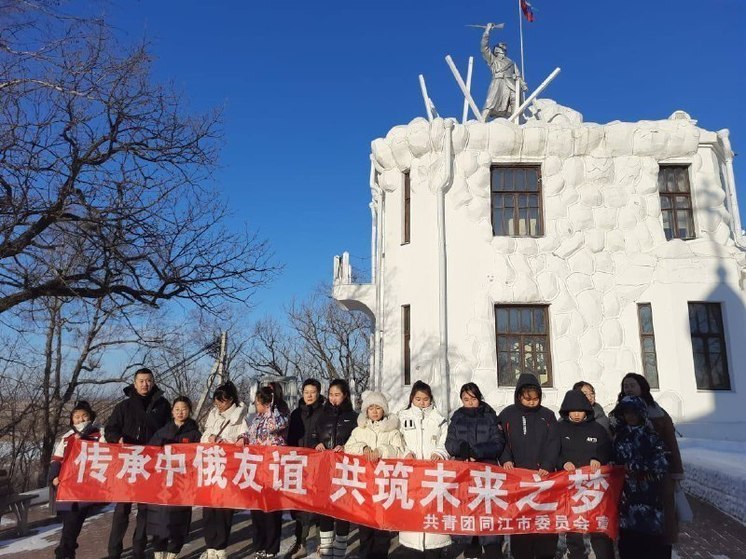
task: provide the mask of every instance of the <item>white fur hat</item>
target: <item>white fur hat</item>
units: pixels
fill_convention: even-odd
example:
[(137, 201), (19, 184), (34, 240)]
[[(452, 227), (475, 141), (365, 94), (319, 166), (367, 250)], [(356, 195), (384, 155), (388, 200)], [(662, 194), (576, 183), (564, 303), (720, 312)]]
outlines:
[(362, 404), (361, 411), (365, 414), (370, 406), (375, 405), (381, 407), (384, 412), (384, 416), (389, 416), (389, 407), (387, 397), (382, 392), (372, 391), (365, 391), (362, 395)]

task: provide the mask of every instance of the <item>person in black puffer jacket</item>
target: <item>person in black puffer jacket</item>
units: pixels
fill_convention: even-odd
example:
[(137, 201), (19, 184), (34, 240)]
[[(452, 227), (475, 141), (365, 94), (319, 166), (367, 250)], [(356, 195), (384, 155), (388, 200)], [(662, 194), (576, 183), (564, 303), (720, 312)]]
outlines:
[[(295, 410), (293, 410), (290, 416), (287, 440), (288, 446), (311, 448), (315, 446), (311, 441), (311, 437), (321, 413), (325, 399), (321, 394), (321, 383), (315, 379), (306, 379), (302, 386), (302, 399)], [(291, 511), (291, 515), (295, 520), (295, 541), (287, 555), (289, 559), (300, 559), (307, 556), (306, 542), (310, 529), (311, 524), (318, 521), (318, 515), (302, 511)]]
[[(497, 416), (493, 408), (486, 403), (478, 386), (474, 383), (468, 383), (461, 386), (460, 395), (463, 406), (453, 413), (446, 437), (445, 446), (449, 454), (456, 460), (475, 461), (496, 464), (505, 444), (504, 436), (498, 425)], [(484, 557), (490, 559), (502, 558), (502, 546), (503, 538), (499, 536), (454, 536), (454, 541), (468, 543), (464, 553), (465, 558)]]
[[(357, 424), (357, 413), (353, 410), (348, 383), (342, 379), (335, 379), (330, 383), (327, 401), (322, 407), (320, 415), (311, 434), (309, 442), (318, 450), (331, 450), (335, 452), (343, 452), (344, 446)], [(350, 522), (339, 520), (323, 516), (319, 520), (319, 535), (320, 541), (318, 551), (320, 559), (343, 558), (346, 553)]]
[[(190, 530), (192, 507), (188, 506), (173, 506), (149, 505), (147, 519), (147, 533), (152, 536), (152, 543), (154, 551), (154, 559), (175, 559), (182, 548)], [(191, 418), (192, 404), (189, 398), (181, 395), (174, 400), (172, 411), (173, 420), (157, 431), (148, 444), (160, 446), (183, 443), (195, 443), (200, 441), (201, 433), (195, 420)]]
[[(557, 427), (561, 447), (557, 468), (571, 472), (579, 468), (590, 466), (592, 472), (598, 471), (601, 466), (609, 463), (611, 459), (611, 440), (605, 428), (595, 421), (594, 409), (586, 394), (577, 389), (568, 391), (563, 400), (560, 411), (561, 420)], [(590, 542), (597, 559), (614, 559), (613, 543), (609, 537), (601, 533), (590, 533)], [(587, 557), (582, 533), (568, 533), (566, 539), (570, 559), (583, 559)]]
[[(146, 445), (159, 429), (170, 421), (170, 403), (163, 397), (163, 393), (156, 385), (151, 369), (143, 368), (135, 372), (133, 384), (123, 389), (127, 398), (116, 405), (106, 425), (104, 434), (106, 442), (142, 445)], [(123, 547), (122, 542), (128, 526), (132, 503), (117, 503), (112, 518), (112, 525), (108, 545), (108, 559), (120, 559)], [(133, 559), (144, 559), (147, 542), (146, 526), (147, 505), (138, 505), (136, 527), (133, 536)]]
[[(533, 374), (525, 373), (520, 375), (515, 389), (515, 403), (502, 410), (498, 417), (506, 442), (500, 461), (504, 468), (509, 471), (516, 467), (537, 471), (541, 478), (556, 470), (560, 447), (555, 414), (541, 405), (542, 393), (539, 381)], [(515, 559), (553, 559), (556, 551), (558, 534), (511, 534), (511, 553)]]

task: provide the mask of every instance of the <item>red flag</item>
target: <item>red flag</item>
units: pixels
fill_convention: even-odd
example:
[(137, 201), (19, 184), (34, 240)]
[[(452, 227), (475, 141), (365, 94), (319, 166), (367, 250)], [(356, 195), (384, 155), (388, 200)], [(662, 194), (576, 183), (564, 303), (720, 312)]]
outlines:
[(531, 4), (526, 0), (520, 0), (520, 6), (523, 13), (527, 20), (527, 21), (531, 22), (535, 21), (535, 18)]

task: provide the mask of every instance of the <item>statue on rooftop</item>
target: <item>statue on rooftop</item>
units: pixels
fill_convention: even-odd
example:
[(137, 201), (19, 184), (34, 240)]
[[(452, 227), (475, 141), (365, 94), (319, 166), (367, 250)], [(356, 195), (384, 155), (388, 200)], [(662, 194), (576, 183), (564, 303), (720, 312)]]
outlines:
[(481, 52), (492, 73), (492, 80), (489, 87), (486, 100), (481, 114), (485, 120), (501, 117), (506, 118), (512, 115), (521, 103), (517, 103), (516, 88), (517, 82), (522, 91), (527, 88), (521, 77), (517, 66), (507, 55), (507, 45), (501, 41), (491, 50), (489, 44), (489, 37), (492, 29), (501, 27), (490, 22), (484, 28), (481, 43)]

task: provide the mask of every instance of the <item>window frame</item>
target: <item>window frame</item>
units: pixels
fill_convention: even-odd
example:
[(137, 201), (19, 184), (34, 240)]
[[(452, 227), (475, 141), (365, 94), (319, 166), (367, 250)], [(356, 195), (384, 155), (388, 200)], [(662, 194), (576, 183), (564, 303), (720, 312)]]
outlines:
[[(543, 195), (543, 179), (541, 163), (532, 163), (528, 162), (520, 163), (504, 162), (506, 163), (493, 163), (490, 167), (490, 218), (493, 236), (517, 238), (540, 238), (545, 236), (545, 231)], [(515, 170), (520, 169), (535, 169), (537, 179), (536, 190), (496, 190), (493, 181), (497, 169)], [(513, 230), (506, 235), (497, 231), (495, 220), (495, 204), (497, 197), (502, 195), (506, 196), (513, 195)], [(520, 216), (520, 210), (533, 207), (529, 205), (522, 209), (519, 203), (521, 195), (528, 196), (536, 196), (538, 201), (536, 206), (537, 214), (537, 233), (534, 235), (530, 233), (530, 219), (526, 217), (526, 234), (520, 234), (521, 221)]]
[[(652, 303), (647, 302), (637, 303), (638, 330), (640, 342), (642, 371), (652, 390), (660, 390), (660, 378), (657, 359), (657, 350), (655, 338), (655, 331), (653, 321)], [(641, 311), (646, 306), (650, 311), (651, 332), (644, 332)], [(654, 381), (645, 364), (647, 363), (646, 355), (652, 354), (655, 366), (655, 376)], [(645, 344), (646, 339), (652, 340), (653, 348), (652, 352), (646, 351)]]
[[(697, 239), (694, 215), (694, 200), (692, 194), (691, 165), (688, 163), (660, 163), (657, 180), (657, 188), (660, 202), (661, 216), (661, 224), (667, 241), (678, 239), (685, 241)], [(687, 192), (667, 192), (661, 190), (661, 178), (663, 173), (668, 170), (680, 170), (684, 172), (686, 179)], [(691, 225), (691, 236), (683, 237), (679, 236), (677, 226), (679, 212), (688, 212), (689, 222)], [(676, 197), (685, 197), (688, 201), (688, 208), (681, 209), (677, 208)], [(671, 235), (669, 238), (665, 224), (664, 214), (669, 214), (670, 218), (669, 223), (672, 223)], [(663, 199), (668, 200), (669, 208), (664, 210), (663, 205)]]
[(405, 305), (401, 305), (402, 353), (402, 374), (403, 384), (407, 386), (411, 385), (411, 306), (408, 304)]
[[(728, 347), (726, 342), (725, 329), (725, 322), (723, 316), (723, 303), (715, 301), (687, 301), (687, 306), (689, 322), (690, 337), (692, 348), (692, 362), (697, 390), (704, 391), (732, 391), (733, 387), (728, 359)], [(700, 338), (704, 340), (703, 347), (708, 348), (707, 340), (711, 338), (717, 338), (722, 349), (721, 354), (723, 362), (723, 373), (727, 381), (727, 386), (715, 387), (713, 385), (712, 367), (710, 363), (710, 352), (702, 353), (705, 355), (707, 363), (707, 375), (709, 378), (710, 386), (700, 386), (697, 371), (694, 342), (695, 337)], [(709, 318), (709, 311), (708, 307), (717, 309), (720, 331), (717, 335), (695, 335), (691, 329), (691, 322), (692, 318), (691, 311), (693, 305), (704, 305)]]
[[(531, 304), (495, 303), (494, 308), (495, 346), (497, 359), (496, 364), (497, 384), (498, 388), (515, 387), (515, 379), (506, 384), (501, 382), (500, 359), (500, 336), (520, 337), (519, 346), (520, 362), (524, 363), (525, 356), (523, 338), (526, 337), (545, 337), (544, 345), (545, 349), (543, 352), (545, 359), (545, 365), (547, 373), (547, 382), (541, 384), (542, 388), (554, 388), (554, 384), (551, 349), (551, 332), (550, 315), (549, 311), (550, 305), (539, 303)], [(500, 333), (498, 323), (498, 311), (504, 309), (519, 309), (542, 310), (544, 314), (545, 334), (539, 334), (532, 332), (518, 332)], [(528, 372), (536, 375), (535, 371), (528, 371), (521, 365), (521, 374)], [(538, 376), (540, 383), (541, 381), (540, 374)]]
[(411, 181), (410, 170), (403, 172), (402, 199), (402, 234), (401, 245), (407, 245), (411, 243)]

